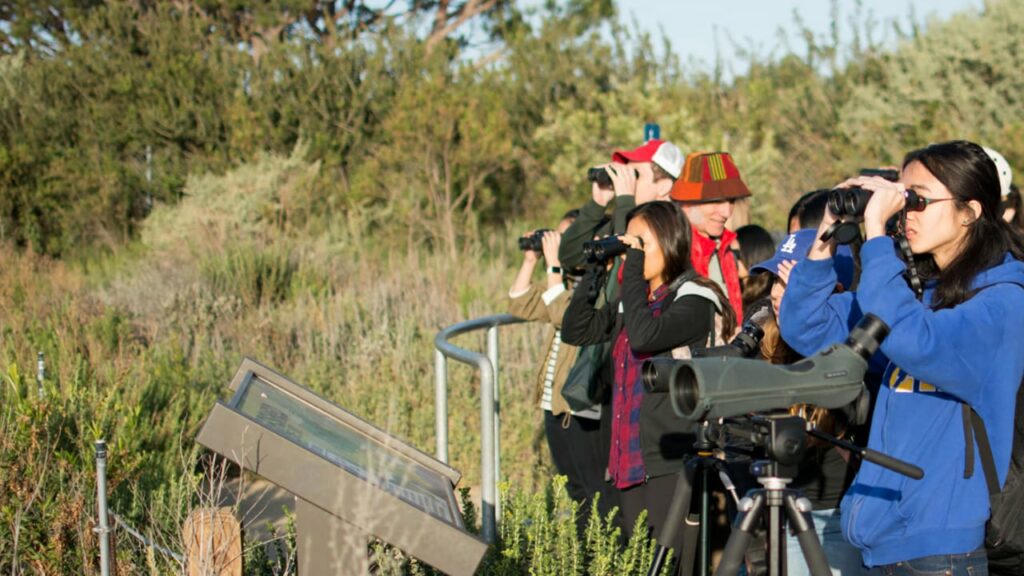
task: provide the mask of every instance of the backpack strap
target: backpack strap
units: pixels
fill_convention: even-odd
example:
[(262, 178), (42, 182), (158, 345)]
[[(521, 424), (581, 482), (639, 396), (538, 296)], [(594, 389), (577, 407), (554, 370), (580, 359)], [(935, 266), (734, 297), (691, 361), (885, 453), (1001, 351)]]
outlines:
[[(1001, 490), (991, 448), (984, 423), (981, 417), (968, 403), (962, 402), (962, 416), (965, 441), (965, 467), (964, 478), (969, 478), (973, 476), (974, 466), (974, 450), (975, 438), (979, 448), (982, 467), (990, 495), (998, 495)], [(1020, 399), (1024, 392), (1024, 379), (1022, 379), (1021, 386), (1018, 390), (1018, 396), (1017, 407), (1021, 405)], [(1010, 281), (1006, 282), (1024, 288), (1024, 283)], [(1021, 416), (1018, 409), (1017, 417)]]
[(707, 347), (709, 348), (715, 346), (716, 338), (716, 319), (717, 307), (714, 302), (709, 302), (711, 325), (708, 334)]
[(722, 304), (712, 289), (693, 282), (685, 282), (676, 289), (673, 301), (677, 300), (685, 296), (692, 295), (701, 297), (709, 301), (714, 307), (716, 311), (721, 310)]
[(708, 333), (706, 348), (712, 347), (716, 345), (716, 315), (721, 315), (722, 304), (713, 290), (690, 280), (686, 280), (679, 285), (675, 287), (675, 294), (673, 301), (678, 300), (685, 296), (697, 296), (707, 300), (710, 308), (711, 327)]
[(972, 427), (972, 410), (967, 404), (962, 402), (961, 406), (963, 429), (965, 441), (965, 455), (964, 478), (968, 479), (972, 477), (974, 472), (974, 446), (975, 444)]
[[(991, 448), (984, 423), (979, 414), (965, 403), (962, 404), (965, 417), (969, 421), (979, 448), (981, 463), (990, 495), (998, 495), (1001, 490)], [(970, 442), (968, 452), (972, 461), (968, 472), (973, 473), (973, 442)], [(965, 438), (969, 438), (968, 428), (965, 427)], [(965, 478), (970, 478), (969, 474), (965, 471)]]

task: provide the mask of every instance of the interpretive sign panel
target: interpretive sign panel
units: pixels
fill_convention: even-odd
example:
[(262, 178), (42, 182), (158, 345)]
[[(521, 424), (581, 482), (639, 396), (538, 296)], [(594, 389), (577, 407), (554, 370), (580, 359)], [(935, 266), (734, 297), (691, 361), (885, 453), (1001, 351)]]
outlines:
[[(310, 517), (324, 513), (324, 518), (315, 519), (317, 530), (303, 529), (301, 512), (297, 519), (298, 533), (314, 540), (326, 538), (331, 542), (310, 541), (306, 549), (345, 556), (348, 562), (365, 554), (365, 539), (353, 538), (352, 531), (375, 536), (442, 570), (454, 574), (472, 574), (486, 550), (486, 544), (464, 530), (460, 509), (452, 488), (461, 476), (457, 471), (393, 437), (255, 361), (246, 358), (230, 385), (236, 391), (229, 401), (216, 403), (196, 441), (284, 488), (313, 506), (299, 507)], [(340, 559), (333, 564), (306, 557), (306, 566), (318, 565), (322, 569), (338, 568)], [(307, 572), (299, 558), (300, 572)], [(323, 526), (334, 526), (336, 534)], [(340, 521), (333, 525), (330, 516)]]

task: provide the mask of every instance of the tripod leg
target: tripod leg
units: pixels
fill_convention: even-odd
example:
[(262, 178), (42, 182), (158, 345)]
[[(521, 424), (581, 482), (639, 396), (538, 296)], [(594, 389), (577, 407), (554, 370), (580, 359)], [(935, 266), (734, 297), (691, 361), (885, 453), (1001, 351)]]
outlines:
[(680, 551), (678, 563), (680, 567), (679, 576), (693, 576), (695, 572), (695, 563), (698, 561), (697, 556), (697, 549), (701, 524), (701, 517), (697, 514), (690, 514), (687, 516), (683, 529), (682, 549)]
[(701, 496), (700, 507), (699, 537), (700, 543), (698, 562), (699, 562), (697, 573), (700, 576), (708, 576), (708, 567), (710, 563), (710, 504), (709, 500), (710, 496), (709, 484), (708, 480), (709, 474), (709, 463), (703, 458), (710, 458), (710, 456), (706, 456), (700, 459), (701, 464), (700, 469), (700, 492)]
[(763, 513), (766, 497), (763, 491), (758, 491), (740, 501), (739, 512), (733, 525), (732, 532), (728, 540), (721, 560), (714, 576), (736, 576), (743, 564), (745, 554)]
[(766, 494), (767, 519), (766, 538), (766, 563), (769, 576), (786, 576), (788, 573), (785, 554), (785, 526), (783, 520), (783, 502), (780, 490), (767, 489)]
[[(675, 540), (684, 520), (688, 517), (692, 495), (692, 483), (694, 472), (694, 467), (690, 460), (686, 463), (683, 469), (677, 475), (677, 480), (666, 518), (660, 533), (656, 535), (657, 545), (654, 557), (648, 573), (649, 576), (653, 576), (659, 574), (666, 561), (668, 551)], [(682, 562), (685, 557), (681, 554), (676, 563)]]
[(822, 547), (818, 539), (810, 512), (810, 504), (805, 498), (801, 503), (794, 494), (786, 493), (784, 497), (784, 504), (790, 524), (796, 534), (802, 552), (812, 576), (831, 576), (832, 572)]

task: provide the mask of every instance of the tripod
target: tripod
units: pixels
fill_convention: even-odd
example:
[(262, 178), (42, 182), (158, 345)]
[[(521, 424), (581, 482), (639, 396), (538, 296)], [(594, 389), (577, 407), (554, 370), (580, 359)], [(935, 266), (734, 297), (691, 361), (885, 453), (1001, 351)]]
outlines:
[(740, 509), (715, 576), (737, 574), (743, 562), (744, 555), (757, 529), (767, 512), (767, 544), (766, 559), (768, 576), (784, 576), (787, 572), (787, 567), (784, 514), (795, 533), (804, 557), (813, 576), (830, 576), (832, 572), (827, 559), (816, 534), (810, 513), (812, 505), (799, 491), (785, 488), (795, 475), (795, 467), (769, 461), (758, 461), (752, 465), (763, 488), (750, 491), (740, 504)]
[[(792, 526), (812, 576), (831, 576), (829, 565), (817, 536), (810, 513), (812, 504), (799, 492), (786, 487), (797, 474), (797, 467), (806, 452), (805, 432), (806, 421), (799, 417), (783, 416), (755, 416), (750, 421), (753, 427), (741, 429), (742, 434), (765, 449), (769, 459), (755, 461), (750, 468), (763, 488), (751, 490), (739, 503), (739, 511), (715, 576), (737, 574), (756, 531), (767, 518), (766, 549), (766, 567), (768, 576), (784, 576), (787, 572), (785, 529), (787, 523)], [(737, 430), (729, 429), (728, 433), (736, 434)]]
[[(743, 431), (755, 444), (764, 448), (769, 458), (752, 463), (752, 470), (764, 488), (752, 490), (740, 502), (740, 509), (715, 576), (730, 576), (738, 573), (754, 531), (760, 525), (767, 511), (767, 576), (782, 576), (786, 575), (785, 530), (787, 521), (795, 533), (802, 553), (813, 576), (831, 576), (831, 569), (817, 536), (811, 516), (811, 504), (800, 492), (786, 487), (796, 475), (798, 465), (806, 449), (805, 435), (810, 435), (850, 451), (854, 455), (915, 479), (920, 479), (924, 474), (920, 468), (867, 448), (857, 446), (811, 428), (803, 418), (785, 415), (772, 416), (752, 416), (749, 420), (752, 427)], [(727, 428), (727, 433), (736, 434), (736, 429)]]
[[(664, 565), (668, 547), (689, 511), (693, 484), (699, 469), (704, 492), (708, 470), (723, 466), (721, 461), (710, 457), (710, 447), (716, 444), (724, 445), (726, 437), (746, 438), (763, 451), (769, 459), (755, 461), (750, 468), (763, 488), (751, 490), (739, 503), (739, 511), (715, 576), (731, 576), (738, 573), (755, 531), (762, 523), (767, 512), (767, 533), (766, 568), (768, 576), (782, 576), (786, 575), (785, 538), (786, 521), (793, 528), (812, 576), (831, 576), (831, 570), (813, 525), (810, 502), (797, 490), (786, 488), (794, 477), (806, 450), (806, 436), (810, 435), (849, 451), (853, 455), (914, 479), (921, 479), (924, 474), (920, 468), (870, 449), (841, 440), (810, 427), (804, 418), (786, 415), (753, 415), (744, 420), (732, 420), (714, 427), (705, 422), (698, 430), (698, 455), (688, 461), (680, 474), (664, 528), (657, 538), (658, 544), (648, 576), (655, 576)], [(695, 523), (687, 521), (681, 557), (695, 558)], [(706, 574), (708, 564), (707, 542), (705, 538), (700, 560), (701, 576)], [(707, 518), (706, 493), (702, 501), (701, 518)], [(722, 480), (730, 487), (731, 483), (725, 475)], [(706, 531), (706, 519), (702, 524)]]
[[(711, 430), (706, 422), (696, 427), (695, 455), (688, 457), (685, 461), (683, 470), (677, 473), (677, 482), (667, 514), (667, 519), (660, 533), (656, 535), (657, 546), (647, 576), (655, 576), (661, 572), (666, 563), (671, 546), (678, 536), (678, 530), (683, 529), (682, 545), (676, 562), (681, 566), (680, 576), (693, 576), (695, 572), (700, 576), (708, 576), (710, 563), (709, 494), (709, 473), (716, 470), (727, 490), (735, 496), (735, 489), (725, 470), (723, 461), (713, 456), (714, 443), (709, 436)], [(700, 492), (700, 507), (698, 515), (690, 513), (694, 485)], [(690, 558), (686, 563), (683, 558)]]

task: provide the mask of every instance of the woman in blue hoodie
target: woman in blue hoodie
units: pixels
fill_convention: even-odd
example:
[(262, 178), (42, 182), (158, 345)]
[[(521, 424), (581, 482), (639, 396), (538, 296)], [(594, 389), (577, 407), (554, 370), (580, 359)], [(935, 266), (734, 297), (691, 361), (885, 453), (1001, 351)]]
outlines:
[[(980, 146), (963, 140), (932, 145), (906, 155), (898, 183), (875, 177), (860, 177), (843, 182), (842, 187), (860, 187), (873, 193), (863, 215), (867, 239), (861, 251), (863, 273), (857, 291), (832, 295), (836, 279), (831, 260), (836, 246), (817, 239), (807, 259), (794, 267), (779, 311), (782, 337), (798, 352), (807, 356), (843, 339), (864, 313), (874, 313), (892, 328), (872, 364), (884, 369), (869, 436), (869, 447), (920, 466), (926, 475), (917, 481), (865, 461), (841, 503), (843, 534), (859, 549), (867, 566), (881, 566), (886, 575), (920, 574), (987, 575), (984, 535), (989, 511), (988, 491), (976, 447), (966, 447), (962, 403), (968, 404), (981, 416), (987, 429), (1001, 485), (1009, 467), (1016, 393), (1024, 374), (1024, 354), (1019, 354), (1024, 328), (1024, 246), (1000, 217), (1000, 187), (995, 165)], [(907, 282), (907, 265), (886, 233), (886, 221), (906, 210), (904, 232), (925, 289), (920, 300)], [(921, 200), (911, 207), (906, 204), (906, 190), (913, 190)], [(974, 454), (974, 473), (967, 477), (965, 454)], [(829, 212), (819, 228), (819, 237), (836, 219)]]

